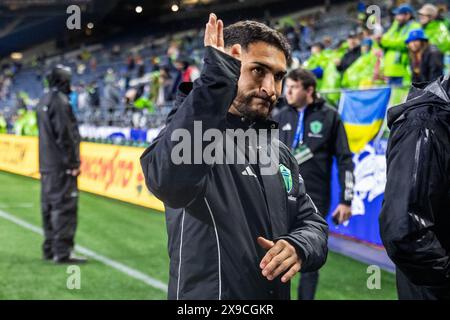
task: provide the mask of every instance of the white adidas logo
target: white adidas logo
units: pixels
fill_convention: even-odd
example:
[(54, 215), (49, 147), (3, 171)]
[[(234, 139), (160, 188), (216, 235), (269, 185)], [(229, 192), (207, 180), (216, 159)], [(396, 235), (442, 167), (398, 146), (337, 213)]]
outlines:
[(247, 166), (245, 170), (243, 172), (242, 170), (242, 175), (251, 176), (255, 177), (256, 179), (257, 177), (255, 173), (254, 173), (250, 167), (251, 166)]
[(286, 124), (282, 127), (283, 132), (284, 131), (288, 131), (292, 130), (291, 124), (290, 123), (288, 123)]

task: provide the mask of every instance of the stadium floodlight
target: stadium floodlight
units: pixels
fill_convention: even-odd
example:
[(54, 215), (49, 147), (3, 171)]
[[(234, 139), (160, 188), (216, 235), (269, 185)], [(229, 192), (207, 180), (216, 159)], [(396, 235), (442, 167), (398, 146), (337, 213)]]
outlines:
[(23, 58), (23, 54), (20, 52), (12, 52), (10, 56), (12, 60), (21, 60)]
[(177, 12), (179, 10), (179, 6), (177, 4), (173, 4), (171, 7), (171, 9), (173, 12)]
[(142, 13), (143, 9), (142, 6), (136, 6), (136, 7), (135, 9), (136, 13), (140, 14), (138, 13)]

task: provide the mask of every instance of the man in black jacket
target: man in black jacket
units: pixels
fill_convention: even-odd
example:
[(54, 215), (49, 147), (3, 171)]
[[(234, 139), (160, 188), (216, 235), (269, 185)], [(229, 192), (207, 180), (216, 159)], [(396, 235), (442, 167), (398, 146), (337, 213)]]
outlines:
[[(273, 118), (279, 123), (280, 131), (280, 140), (290, 147), (299, 165), (299, 170), (305, 182), (306, 190), (321, 213), (325, 217), (329, 210), (330, 204), (331, 176), (333, 157), (337, 159), (340, 187), (341, 185), (340, 203), (334, 211), (332, 216), (337, 223), (342, 223), (350, 218), (354, 181), (353, 172), (354, 166), (345, 131), (343, 124), (337, 111), (326, 105), (324, 100), (316, 96), (316, 80), (311, 71), (303, 69), (295, 69), (288, 74), (285, 83), (285, 98), (288, 104)], [(314, 298), (319, 276), (318, 272), (302, 273), (301, 280), (298, 289), (298, 297), (302, 300), (310, 300)]]
[(86, 262), (85, 258), (75, 256), (72, 252), (77, 222), (77, 203), (78, 199), (77, 178), (80, 172), (79, 168), (80, 164), (79, 149), (80, 137), (76, 120), (68, 99), (70, 88), (71, 72), (67, 67), (57, 66), (49, 73), (48, 80), (50, 91), (42, 97), (37, 108), (37, 115), (39, 131), (39, 168), (41, 176), (41, 205), (44, 233), (43, 258), (47, 260), (53, 260), (57, 263), (79, 263)]
[(350, 32), (347, 39), (348, 49), (340, 61), (337, 61), (337, 69), (339, 72), (344, 73), (347, 68), (351, 66), (361, 55), (361, 51), (360, 40), (357, 33), (355, 31), (351, 31), (353, 32)]
[[(204, 66), (200, 78), (193, 83), (183, 83), (175, 107), (169, 115), (166, 125), (156, 139), (140, 158), (148, 189), (165, 203), (169, 245), (170, 264), (169, 299), (290, 299), (290, 279), (300, 270), (317, 270), (325, 263), (327, 252), (327, 225), (306, 193), (294, 159), (288, 148), (276, 139), (276, 123), (267, 119), (277, 98), (281, 93), (281, 85), (290, 56), (289, 45), (282, 35), (262, 24), (252, 21), (239, 22), (224, 29), (222, 22), (212, 13), (206, 26)], [(243, 134), (256, 134), (257, 139), (249, 139), (248, 145), (232, 139), (224, 144), (219, 141), (213, 162), (205, 161), (204, 155), (210, 146), (204, 142), (212, 138), (199, 139), (195, 136), (214, 132), (228, 135), (230, 131)], [(183, 134), (194, 152), (194, 160), (189, 148), (180, 152), (178, 140)], [(261, 160), (265, 156), (277, 164), (272, 173)], [(241, 162), (228, 158), (229, 153), (245, 155)], [(258, 161), (251, 161), (250, 150), (257, 150)], [(177, 159), (181, 152), (183, 160)]]
[(406, 41), (410, 58), (410, 65), (412, 73), (412, 83), (427, 82), (435, 80), (443, 75), (444, 68), (443, 55), (436, 46), (430, 45), (426, 36), (422, 29), (417, 29), (410, 32)]
[(448, 76), (436, 80), (428, 84), (415, 84), (410, 91), (406, 102), (388, 110), (388, 125), (391, 130), (387, 152), (387, 180), (382, 211), (380, 215), (380, 234), (387, 253), (396, 265), (397, 289), (399, 299), (450, 299), (450, 154), (450, 88)]

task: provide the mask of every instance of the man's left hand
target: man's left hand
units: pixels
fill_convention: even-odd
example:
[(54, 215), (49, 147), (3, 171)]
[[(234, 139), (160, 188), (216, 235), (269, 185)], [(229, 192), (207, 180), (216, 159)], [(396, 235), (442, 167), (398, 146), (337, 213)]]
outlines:
[(262, 275), (269, 280), (272, 280), (287, 270), (287, 272), (282, 276), (281, 281), (284, 283), (288, 282), (301, 268), (302, 262), (297, 253), (295, 247), (285, 240), (279, 240), (275, 243), (262, 237), (258, 237), (257, 241), (260, 246), (266, 250), (269, 250), (261, 261), (260, 266), (262, 270)]
[(79, 168), (75, 168), (77, 169), (72, 169), (71, 171), (71, 175), (75, 177), (79, 176), (81, 172)]
[(350, 206), (343, 204), (339, 204), (334, 211), (332, 215), (334, 219), (339, 223), (337, 224), (341, 224), (346, 221), (349, 220), (352, 215), (351, 208)]

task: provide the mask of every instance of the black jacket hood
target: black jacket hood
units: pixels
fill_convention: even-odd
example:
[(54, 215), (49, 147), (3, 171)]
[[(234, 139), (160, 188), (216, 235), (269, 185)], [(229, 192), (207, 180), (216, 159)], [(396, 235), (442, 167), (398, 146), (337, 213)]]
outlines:
[(405, 103), (393, 107), (388, 110), (387, 121), (390, 129), (395, 121), (404, 117), (405, 112), (421, 107), (432, 105), (438, 108), (441, 108), (450, 112), (450, 83), (449, 76), (442, 76), (432, 82), (418, 83), (414, 83), (409, 91), (407, 99)]

